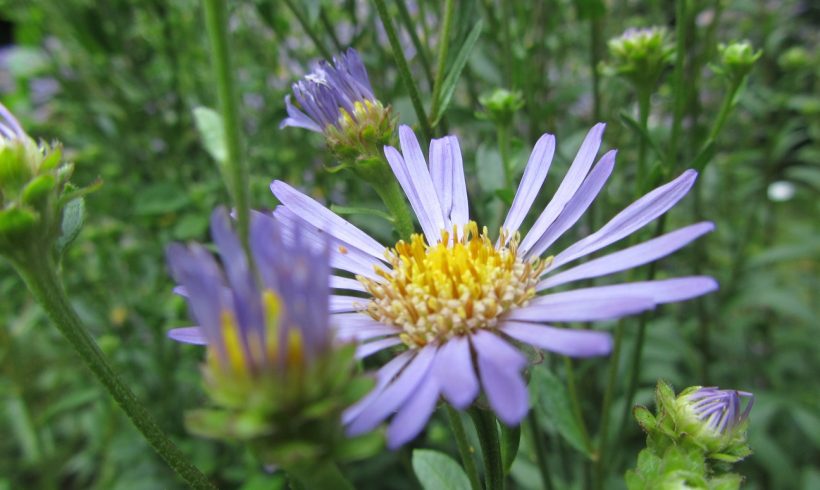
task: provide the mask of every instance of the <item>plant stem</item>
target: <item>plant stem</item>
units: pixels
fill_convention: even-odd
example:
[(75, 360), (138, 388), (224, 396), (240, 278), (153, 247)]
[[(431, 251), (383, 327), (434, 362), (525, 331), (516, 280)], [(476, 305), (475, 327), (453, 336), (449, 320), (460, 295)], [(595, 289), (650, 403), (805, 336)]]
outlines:
[[(415, 28), (415, 24), (408, 10), (405, 0), (397, 0), (396, 4), (399, 9), (400, 16), (419, 56), (423, 69), (431, 90), (434, 88), (435, 84), (433, 77), (432, 68), (428, 59), (425, 47), (422, 43)], [(423, 25), (425, 20), (421, 19)]]
[(439, 45), (435, 77), (433, 88), (432, 99), (430, 113), (433, 117), (437, 114), (440, 102), (442, 87), (445, 76), (445, 71), (449, 45), (449, 40), (453, 22), (453, 16), (455, 4), (455, 0), (446, 0), (445, 7), (444, 17), (439, 37)]
[(504, 68), (503, 79), (506, 85), (512, 89), (516, 88), (515, 70), (513, 64), (514, 63), (512, 48), (511, 24), (513, 17), (508, 10), (509, 2), (506, 0), (500, 0), (501, 19), (502, 49), (502, 53), (503, 57), (502, 64)]
[(597, 456), (594, 466), (593, 488), (598, 489), (603, 488), (603, 483), (606, 469), (605, 464), (607, 458), (608, 436), (611, 406), (614, 397), (615, 387), (617, 383), (618, 374), (625, 327), (622, 320), (616, 328), (615, 333), (614, 345), (611, 358), (607, 385), (602, 403)]
[(537, 464), (542, 481), (543, 487), (547, 490), (551, 490), (554, 488), (549, 470), (545, 446), (542, 437), (534, 410), (530, 410), (527, 417), (527, 421), (530, 431)]
[(674, 166), (677, 158), (678, 144), (687, 95), (687, 92), (684, 86), (684, 63), (686, 56), (686, 19), (687, 13), (686, 4), (687, 0), (676, 0), (676, 56), (673, 77), (673, 91), (674, 95), (673, 106), (673, 121), (669, 143), (669, 152), (667, 158), (668, 166)]
[(581, 408), (580, 399), (578, 395), (576, 381), (572, 359), (568, 357), (564, 356), (564, 362), (567, 378), (567, 386), (570, 397), (571, 407), (575, 418), (582, 435), (586, 448), (591, 450), (592, 445)]
[(490, 411), (473, 407), (468, 411), (473, 420), (482, 450), (485, 469), (485, 486), (487, 490), (504, 490), (504, 479), (502, 459), (499, 441), (497, 424), (495, 416)]
[(250, 208), (248, 167), (242, 155), (242, 148), (237, 95), (234, 83), (227, 29), (227, 11), (226, 2), (222, 0), (204, 0), (206, 25), (209, 37), (220, 108), (224, 130), (226, 150), (226, 159), (223, 170), (234, 205), (237, 221), (237, 229), (241, 242), (249, 253), (248, 238)]
[(601, 122), (601, 105), (600, 75), (598, 67), (601, 57), (601, 35), (602, 27), (600, 17), (596, 16), (589, 20), (590, 34), (590, 68), (592, 76), (593, 102), (593, 113), (594, 123)]
[(135, 426), (164, 461), (183, 479), (194, 489), (211, 489), (215, 488), (201, 472), (195, 467), (157, 424), (144, 406), (118, 376), (83, 325), (70, 303), (56, 273), (54, 263), (48, 252), (38, 253), (33, 252), (19, 260), (12, 261), (16, 269), (37, 301), (45, 310), (51, 320), (80, 356), (86, 365), (103, 385)]
[(387, 171), (385, 176), (378, 181), (373, 183), (373, 187), (387, 208), (394, 221), (394, 225), (401, 239), (408, 240), (415, 231), (412, 214), (408, 206), (403, 193), (391, 172)]
[(510, 168), (509, 147), (509, 127), (505, 124), (497, 124), (497, 135), (499, 151), (500, 156), (504, 173), (504, 181), (506, 189), (513, 189), (513, 182), (512, 169)]
[[(647, 176), (646, 160), (647, 148), (647, 140), (642, 135), (639, 139), (638, 170), (638, 174), (636, 180), (636, 185), (635, 193), (638, 197), (643, 194)], [(650, 111), (651, 91), (649, 88), (638, 88), (639, 121), (644, 134), (648, 134), (648, 120)]]
[(463, 467), (469, 479), (472, 490), (482, 490), (482, 488), (473, 455), (473, 449), (468, 442), (460, 414), (448, 404), (444, 405), (459, 452)]
[(305, 32), (311, 39), (319, 52), (324, 59), (329, 60), (333, 57), (317, 34), (311, 27), (309, 20), (305, 14), (305, 10), (303, 4), (295, 5), (293, 0), (285, 0), (285, 3), (294, 15)]
[(428, 142), (432, 139), (433, 135), (432, 129), (427, 118), (418, 90), (403, 52), (401, 44), (399, 40), (386, 6), (384, 0), (373, 0), (388, 37), (395, 61), (396, 61), (400, 76), (409, 93), (411, 100), (424, 136)]
[(726, 121), (734, 106), (734, 100), (740, 88), (743, 84), (745, 78), (737, 81), (733, 81), (722, 102), (720, 110), (707, 139), (707, 143), (716, 139)]
[(327, 32), (330, 38), (335, 50), (340, 53), (344, 51), (344, 47), (337, 36), (335, 32), (334, 27), (327, 14), (326, 9), (320, 6), (320, 12), (319, 17), (322, 24), (323, 29)]
[(354, 490), (354, 486), (346, 479), (338, 467), (333, 461), (317, 464), (316, 463), (299, 465), (285, 467), (286, 472), (294, 478), (306, 489)]

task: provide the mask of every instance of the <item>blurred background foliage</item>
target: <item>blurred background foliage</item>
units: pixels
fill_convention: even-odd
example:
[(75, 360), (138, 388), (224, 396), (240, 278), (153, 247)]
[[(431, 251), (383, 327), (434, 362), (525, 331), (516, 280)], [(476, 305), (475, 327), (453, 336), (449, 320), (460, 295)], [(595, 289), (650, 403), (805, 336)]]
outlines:
[[(203, 403), (198, 367), (202, 351), (168, 341), (164, 332), (188, 321), (183, 301), (172, 294), (163, 254), (171, 241), (206, 240), (210, 209), (228, 199), (222, 182), (199, 140), (191, 113), (196, 106), (216, 106), (201, 4), (195, 0), (0, 0), (3, 46), (0, 52), (0, 96), (34, 136), (62, 140), (77, 166), (75, 181), (83, 185), (101, 178), (103, 187), (87, 199), (87, 224), (63, 264), (64, 278), (77, 310), (124, 377), (193, 460), (222, 487), (249, 489), (282, 487), (283, 477), (257, 463), (246, 450), (189, 437), (182, 426), (183, 411)], [(756, 454), (741, 465), (749, 489), (820, 488), (820, 359), (818, 355), (820, 136), (820, 5), (809, 0), (689, 0), (684, 118), (674, 173), (687, 167), (703, 144), (726, 87), (714, 73), (719, 43), (747, 39), (763, 52), (693, 194), (670, 214), (671, 225), (706, 218), (717, 223), (717, 232), (661, 264), (660, 274), (707, 273), (721, 280), (721, 291), (703, 301), (668, 307), (650, 319), (637, 401), (649, 404), (655, 380), (662, 377), (677, 387), (707, 383), (754, 391), (758, 398), (752, 415), (751, 444)], [(461, 138), (474, 214), (492, 229), (499, 224), (508, 194), (498, 191), (503, 180), (494, 124), (479, 116), (482, 96), (501, 86), (520, 93), (525, 103), (514, 115), (510, 159), (521, 170), (532, 144), (542, 132), (556, 133), (559, 143), (552, 175), (563, 174), (588, 127), (600, 120), (608, 123), (605, 146), (619, 149), (618, 169), (579, 235), (602, 223), (631, 200), (639, 136), (624, 121), (638, 116), (634, 94), (623, 80), (604, 76), (597, 67), (607, 60), (606, 41), (630, 27), (667, 26), (674, 33), (675, 3), (658, 0), (559, 0), (531, 2), (458, 1), (450, 51), (452, 60), (479, 19), (485, 24), (441, 126)], [(181, 485), (133, 429), (29, 297), (7, 263), (0, 267), (0, 488), (175, 488)], [(276, 204), (267, 187), (272, 178), (289, 180), (329, 203), (380, 208), (377, 196), (346, 173), (325, 172), (333, 165), (318, 135), (294, 129), (278, 130), (290, 85), (324, 55), (352, 45), (361, 53), (380, 99), (393, 105), (403, 123), (416, 122), (407, 92), (399, 80), (383, 28), (371, 4), (360, 0), (231, 1), (231, 34), (251, 176), (252, 207), (269, 210)], [(401, 1), (415, 21), (398, 27), (419, 86), (428, 99), (432, 87), (426, 70), (439, 44), (440, 1)], [(544, 410), (550, 461), (559, 488), (584, 488), (589, 463), (578, 457), (569, 431)], [(414, 488), (409, 448), (348, 467), (360, 488)], [(624, 412), (625, 378), (612, 407), (611, 432), (625, 434), (609, 487), (621, 488), (617, 475), (633, 464), (644, 437)], [(596, 429), (606, 375), (606, 360), (577, 362), (583, 412), (589, 426)], [(652, 98), (651, 137), (668, 142), (674, 92), (667, 75)], [(539, 488), (526, 436), (512, 476), (518, 488)], [(416, 447), (436, 447), (455, 453), (443, 422), (435, 419)], [(350, 218), (387, 240), (389, 227), (371, 216)], [(550, 358), (546, 363), (560, 380), (567, 365)], [(547, 179), (544, 203), (561, 179)], [(631, 338), (621, 359), (626, 373)]]

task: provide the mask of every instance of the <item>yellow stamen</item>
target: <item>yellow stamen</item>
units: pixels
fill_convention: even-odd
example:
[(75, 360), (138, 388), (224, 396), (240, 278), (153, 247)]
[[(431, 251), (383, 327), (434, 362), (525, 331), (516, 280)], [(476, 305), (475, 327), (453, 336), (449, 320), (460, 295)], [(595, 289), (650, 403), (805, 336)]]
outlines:
[(500, 242), (508, 245), (496, 248), (488, 236), (486, 227), (480, 234), (476, 222), (470, 222), (464, 228), (460, 238), (456, 227), (450, 232), (443, 230), (440, 243), (428, 245), (421, 234), (413, 235), (409, 243), (401, 241), (385, 255), (393, 268), (390, 272), (378, 267), (375, 272), (387, 281), (379, 282), (360, 276), (356, 278), (366, 287), (372, 297), (365, 311), (376, 320), (403, 328), (401, 339), (408, 347), (421, 347), (431, 342), (447, 340), (456, 336), (466, 335), (479, 329), (494, 329), (500, 315), (512, 308), (526, 304), (535, 294), (535, 286), (547, 263), (538, 259), (526, 261), (517, 255), (518, 235), (508, 239), (503, 230)]

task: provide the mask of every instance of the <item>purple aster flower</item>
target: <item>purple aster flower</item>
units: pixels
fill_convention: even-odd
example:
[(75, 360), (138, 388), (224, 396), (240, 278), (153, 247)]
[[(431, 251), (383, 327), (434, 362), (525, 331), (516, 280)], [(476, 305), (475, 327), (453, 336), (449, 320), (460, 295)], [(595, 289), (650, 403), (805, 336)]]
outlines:
[(280, 369), (312, 360), (322, 355), (330, 346), (331, 333), (328, 326), (329, 270), (327, 242), (313, 238), (308, 243), (300, 226), (277, 223), (271, 216), (253, 213), (250, 230), (250, 244), (254, 262), (259, 272), (259, 282), (255, 279), (239, 240), (232, 228), (226, 210), (219, 207), (211, 217), (211, 233), (219, 251), (222, 267), (202, 245), (194, 244), (187, 247), (175, 243), (168, 248), (168, 261), (173, 276), (179, 284), (178, 292), (187, 298), (192, 314), (199, 326), (173, 329), (168, 333), (172, 339), (188, 343), (208, 345), (209, 364), (218, 371), (251, 376), (270, 369)]
[(527, 388), (521, 373), (528, 360), (514, 345), (524, 343), (556, 353), (577, 357), (608, 355), (613, 344), (608, 332), (555, 327), (555, 323), (612, 320), (650, 310), (661, 304), (689, 299), (716, 290), (717, 284), (711, 277), (686, 277), (592, 287), (556, 292), (552, 290), (579, 281), (608, 275), (648, 263), (668, 255), (715, 228), (710, 222), (697, 223), (572, 267), (566, 266), (634, 233), (669, 210), (688, 193), (698, 175), (692, 169), (638, 199), (594, 233), (559, 252), (546, 254), (557, 239), (576, 223), (600, 191), (614, 168), (615, 151), (608, 152), (594, 165), (605, 125), (599, 123), (589, 132), (559, 188), (522, 239), (519, 230), (545, 180), (555, 149), (555, 138), (547, 133), (536, 142), (497, 242), (469, 218), (467, 194), (459, 144), (454, 135), (431, 141), (428, 165), (414, 132), (404, 125), (399, 130), (401, 151), (387, 146), (384, 152), (424, 231), (389, 248), (282, 181), (272, 182), (272, 191), (282, 204), (273, 213), (280, 223), (307, 225), (306, 240), (320, 239), (327, 233), (339, 242), (330, 251), (331, 267), (356, 276), (331, 275), (329, 285), (338, 292), (330, 297), (330, 307), (339, 337), (359, 341), (358, 356), (363, 357), (396, 345), (404, 350), (379, 370), (374, 391), (346, 411), (344, 420), (351, 435), (367, 432), (395, 413), (387, 432), (389, 445), (395, 448), (415, 437), (424, 427), (441, 396), (457, 409), (465, 409), (483, 391), (493, 411), (508, 425), (517, 425), (529, 410)]
[[(701, 387), (695, 391), (681, 396), (681, 400), (689, 407), (693, 415), (713, 433), (722, 435), (733, 430), (747, 419), (754, 402), (754, 395), (748, 392), (733, 390), (722, 390), (716, 387)], [(745, 408), (741, 411), (742, 398), (749, 398)]]
[(357, 52), (352, 48), (334, 58), (332, 64), (322, 60), (315, 69), (303, 79), (292, 85), (293, 94), (301, 109), (292, 104), (290, 95), (286, 96), (285, 100), (288, 117), (281, 122), (280, 129), (288, 126), (299, 127), (321, 133), (329, 126), (341, 127), (344, 120), (362, 118), (368, 111), (381, 107), (381, 103), (375, 98), (366, 70)]

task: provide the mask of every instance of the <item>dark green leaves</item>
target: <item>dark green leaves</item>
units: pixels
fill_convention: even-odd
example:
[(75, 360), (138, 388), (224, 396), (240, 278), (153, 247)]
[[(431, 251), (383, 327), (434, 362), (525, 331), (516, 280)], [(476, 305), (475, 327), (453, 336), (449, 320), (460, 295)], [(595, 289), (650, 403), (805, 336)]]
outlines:
[(450, 457), (438, 451), (418, 449), (413, 451), (412, 464), (414, 471), (422, 486), (426, 490), (470, 490), (470, 484), (468, 479), (462, 468)]

